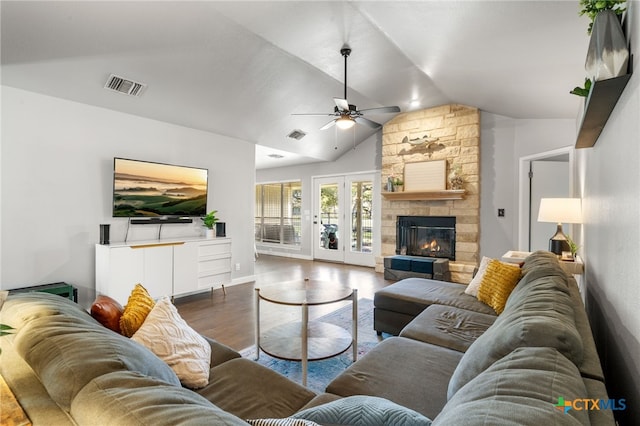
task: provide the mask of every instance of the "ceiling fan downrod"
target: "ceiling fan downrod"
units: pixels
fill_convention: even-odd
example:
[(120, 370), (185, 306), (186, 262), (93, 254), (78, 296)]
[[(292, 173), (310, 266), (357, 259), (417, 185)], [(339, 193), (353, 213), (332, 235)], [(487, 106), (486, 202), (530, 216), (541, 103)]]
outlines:
[(347, 59), (351, 53), (351, 49), (346, 45), (340, 50), (341, 55), (344, 57), (344, 98), (346, 101), (347, 97)]

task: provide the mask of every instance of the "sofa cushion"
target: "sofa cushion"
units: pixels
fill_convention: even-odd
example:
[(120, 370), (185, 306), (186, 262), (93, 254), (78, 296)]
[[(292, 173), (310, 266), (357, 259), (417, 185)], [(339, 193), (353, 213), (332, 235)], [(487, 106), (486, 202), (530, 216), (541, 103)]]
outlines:
[(494, 323), (496, 316), (443, 305), (431, 305), (416, 317), (401, 331), (400, 336), (429, 343), (462, 352), (466, 351), (470, 345)]
[(129, 425), (170, 426), (179, 425), (247, 425), (244, 421), (217, 407), (196, 393), (184, 388), (172, 386), (154, 378), (130, 371), (120, 371), (106, 374), (95, 378), (81, 390), (71, 404), (71, 413), (78, 424), (112, 426)]
[(460, 388), (495, 362), (518, 347), (554, 347), (575, 364), (579, 366), (583, 356), (583, 343), (575, 324), (573, 303), (565, 283), (566, 277), (553, 276), (542, 276), (533, 280), (525, 276), (513, 291), (504, 311), (490, 328), (470, 346), (464, 355), (449, 384), (448, 398), (451, 398)]
[(498, 315), (503, 312), (507, 299), (518, 282), (521, 276), (521, 271), (518, 266), (501, 262), (493, 258), (488, 264), (477, 293), (478, 300), (485, 303), (493, 308)]
[[(72, 302), (59, 296), (39, 293), (37, 297), (21, 297), (6, 302), (2, 313), (13, 313), (15, 307), (22, 307), (27, 318), (16, 333), (14, 343), (15, 350), (30, 366), (39, 378), (53, 400), (64, 409), (68, 410), (75, 395), (93, 378), (114, 371), (130, 370), (154, 377), (169, 384), (180, 386), (180, 382), (173, 371), (162, 361), (147, 349), (132, 341), (107, 329), (93, 319), (88, 313)], [(3, 312), (9, 304), (10, 312)]]
[(129, 297), (123, 313), (120, 319), (120, 323), (121, 333), (127, 337), (131, 337), (138, 329), (142, 324), (153, 307), (155, 302), (146, 289), (139, 283), (136, 284)]
[(121, 333), (120, 324), (120, 319), (124, 310), (120, 303), (108, 296), (104, 295), (98, 295), (91, 306), (90, 310), (91, 316), (104, 326), (109, 329), (120, 334)]
[(494, 310), (474, 297), (464, 293), (466, 286), (460, 284), (421, 278), (407, 278), (377, 291), (374, 296), (374, 304), (376, 308), (416, 316), (427, 307), (433, 304), (438, 304), (451, 306), (489, 314), (495, 314)]
[(35, 319), (59, 315), (64, 316), (72, 316), (75, 321), (82, 322), (88, 324), (95, 325), (96, 321), (91, 317), (89, 313), (80, 308), (80, 306), (69, 299), (63, 298), (58, 295), (41, 292), (32, 292), (30, 293), (19, 293), (9, 295), (0, 312), (0, 323), (6, 324), (11, 326), (17, 330), (21, 329), (23, 325)]
[(314, 392), (255, 362), (245, 358), (238, 358), (230, 360), (211, 369), (210, 383), (206, 387), (196, 390), (199, 394), (222, 409), (244, 419), (259, 419), (288, 417), (299, 410), (316, 396)]
[(548, 251), (540, 250), (530, 254), (530, 255), (526, 257), (521, 268), (523, 276), (528, 274), (536, 270), (538, 275), (545, 275), (554, 274), (558, 271), (565, 276), (566, 274), (559, 264), (557, 255), (556, 255)]
[(434, 418), (446, 403), (446, 391), (448, 382), (462, 355), (460, 352), (402, 337), (392, 337), (384, 340), (328, 384), (326, 391), (340, 396), (369, 395), (381, 397), (416, 411), (430, 418)]
[(431, 420), (421, 414), (386, 399), (372, 396), (357, 395), (337, 400), (326, 404), (300, 411), (292, 416), (293, 418), (306, 419), (323, 424), (359, 426), (431, 426)]
[(209, 380), (211, 353), (211, 346), (206, 340), (186, 323), (168, 297), (164, 295), (155, 305), (141, 326), (131, 338), (149, 349), (172, 368), (184, 386), (192, 388), (198, 388), (206, 386)]
[(517, 349), (496, 362), (460, 389), (449, 401), (442, 411), (434, 420), (434, 425), (525, 425), (579, 425), (590, 424), (587, 412), (583, 410), (570, 410), (566, 413), (556, 406), (560, 396), (566, 400), (583, 399), (588, 395), (576, 366), (554, 348), (525, 348)]

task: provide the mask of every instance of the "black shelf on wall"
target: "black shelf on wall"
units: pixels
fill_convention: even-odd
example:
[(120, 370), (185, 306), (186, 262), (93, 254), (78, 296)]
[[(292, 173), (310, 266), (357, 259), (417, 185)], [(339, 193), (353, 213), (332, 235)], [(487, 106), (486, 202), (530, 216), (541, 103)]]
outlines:
[(633, 55), (629, 55), (629, 60), (628, 73), (618, 77), (594, 82), (591, 88), (589, 95), (586, 100), (583, 118), (579, 131), (576, 143), (575, 148), (589, 148), (594, 146), (616, 104), (625, 88), (632, 74), (632, 67)]

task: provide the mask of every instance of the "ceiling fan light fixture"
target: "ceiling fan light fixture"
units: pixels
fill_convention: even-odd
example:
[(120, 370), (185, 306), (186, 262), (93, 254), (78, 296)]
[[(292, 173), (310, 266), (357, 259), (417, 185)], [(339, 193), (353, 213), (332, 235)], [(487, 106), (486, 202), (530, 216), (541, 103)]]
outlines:
[(344, 130), (349, 129), (354, 126), (355, 122), (352, 118), (346, 115), (342, 115), (341, 117), (336, 120), (336, 124), (339, 128)]

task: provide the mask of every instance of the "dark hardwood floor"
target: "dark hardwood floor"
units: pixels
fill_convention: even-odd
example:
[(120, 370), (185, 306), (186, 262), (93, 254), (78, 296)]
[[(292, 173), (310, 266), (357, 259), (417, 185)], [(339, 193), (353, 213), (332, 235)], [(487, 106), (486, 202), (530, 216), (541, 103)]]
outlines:
[[(373, 299), (374, 292), (393, 282), (384, 280), (383, 274), (377, 273), (372, 268), (325, 262), (294, 259), (275, 256), (261, 255), (255, 263), (255, 282), (226, 287), (226, 295), (219, 289), (194, 295), (178, 298), (174, 302), (180, 314), (190, 326), (202, 334), (215, 339), (237, 350), (241, 350), (254, 344), (255, 322), (255, 293), (254, 288), (285, 281), (300, 280), (306, 278), (347, 284), (358, 289), (358, 297)], [(283, 323), (300, 319), (300, 307), (290, 307), (261, 302), (261, 325), (263, 329)], [(340, 308), (349, 302), (340, 302), (335, 304), (311, 307), (309, 315), (311, 319)]]

